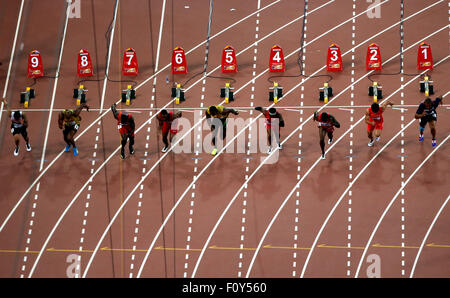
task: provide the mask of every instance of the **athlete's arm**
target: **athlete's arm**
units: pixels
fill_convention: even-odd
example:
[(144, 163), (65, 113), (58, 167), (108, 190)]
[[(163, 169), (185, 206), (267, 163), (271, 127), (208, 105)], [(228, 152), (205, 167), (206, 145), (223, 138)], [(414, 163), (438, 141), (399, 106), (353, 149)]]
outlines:
[(23, 125), (26, 129), (28, 126), (28, 121), (27, 117), (25, 113), (22, 113), (23, 123)]
[(64, 117), (63, 113), (65, 112), (61, 112), (59, 115), (58, 120), (58, 124), (60, 129), (64, 128), (63, 127), (63, 121)]
[(375, 125), (374, 121), (370, 121), (370, 116), (368, 108), (365, 113), (365, 122), (370, 125)]
[(10, 118), (12, 113), (11, 110), (9, 108), (9, 107), (5, 99), (3, 99), (4, 106), (6, 107), (7, 111), (8, 118), (9, 116)]
[(284, 119), (283, 118), (281, 114), (279, 113), (278, 112), (279, 118), (279, 125), (280, 127), (284, 127), (285, 125)]
[(420, 104), (418, 110), (417, 110), (415, 115), (415, 119), (419, 119), (425, 116), (426, 115), (424, 109), (423, 104)]
[(74, 111), (74, 115), (77, 116), (79, 116), (81, 112), (84, 109), (82, 108), (86, 108), (87, 111), (89, 111), (89, 106), (84, 103), (82, 104)]
[(266, 109), (259, 106), (258, 106), (254, 108), (256, 109), (255, 110), (259, 111), (263, 114), (266, 114), (267, 110)]
[(383, 105), (382, 103), (381, 110), (384, 112), (388, 105), (391, 106), (395, 105), (391, 102), (390, 101), (386, 101)]
[(336, 120), (334, 116), (330, 115), (330, 117), (334, 126), (337, 128), (340, 128), (340, 123)]
[(116, 104), (115, 103), (111, 106), (111, 110), (115, 119), (119, 120), (118, 117), (118, 113), (116, 108)]
[(177, 112), (173, 114), (173, 119), (179, 118), (182, 117), (182, 112), (180, 111)]
[(223, 111), (225, 113), (227, 113), (227, 117), (229, 113), (231, 113), (235, 115), (236, 115), (240, 114), (235, 110), (231, 108), (224, 108)]
[(133, 117), (131, 116), (129, 120), (130, 126), (132, 131), (134, 132), (135, 128), (135, 122)]

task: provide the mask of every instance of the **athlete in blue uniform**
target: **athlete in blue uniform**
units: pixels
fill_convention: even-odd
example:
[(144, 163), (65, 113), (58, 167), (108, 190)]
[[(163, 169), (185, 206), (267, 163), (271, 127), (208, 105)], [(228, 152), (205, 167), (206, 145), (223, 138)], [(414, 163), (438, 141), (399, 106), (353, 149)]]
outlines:
[(434, 147), (437, 145), (436, 140), (436, 126), (437, 116), (436, 109), (440, 103), (442, 105), (442, 96), (435, 99), (434, 101), (427, 97), (419, 106), (417, 110), (415, 115), (415, 119), (420, 119), (419, 128), (420, 133), (419, 134), (419, 141), (422, 142), (424, 138), (423, 137), (423, 133), (425, 129), (426, 124), (429, 123), (430, 129), (432, 136), (432, 146)]

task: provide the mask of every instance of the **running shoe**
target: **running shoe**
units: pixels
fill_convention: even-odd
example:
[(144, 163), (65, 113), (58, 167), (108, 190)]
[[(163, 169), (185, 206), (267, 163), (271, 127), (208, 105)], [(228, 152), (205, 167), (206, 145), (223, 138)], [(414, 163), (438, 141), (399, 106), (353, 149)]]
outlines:
[(272, 148), (270, 147), (269, 146), (267, 153), (268, 154), (270, 154), (272, 152)]
[(78, 155), (78, 152), (77, 147), (74, 147), (73, 150), (73, 155), (76, 156)]
[(333, 140), (332, 138), (328, 140), (328, 144), (332, 144)]
[(134, 155), (135, 151), (133, 147), (131, 146), (129, 147), (130, 155)]
[(120, 155), (121, 159), (125, 159), (125, 154), (123, 149), (122, 148)]
[(437, 143), (436, 140), (432, 140), (432, 147), (436, 147)]
[(375, 139), (377, 142), (380, 141), (380, 137), (376, 137), (376, 139)]
[(421, 143), (424, 139), (423, 135), (421, 133), (419, 136), (419, 140)]
[(26, 149), (28, 152), (32, 150), (32, 149), (29, 143), (26, 144)]
[(17, 146), (14, 151), (14, 156), (18, 156), (19, 154), (19, 147)]
[(368, 144), (369, 147), (372, 147), (374, 144), (374, 140), (371, 140)]
[(322, 153), (321, 158), (323, 160), (325, 160), (325, 153)]
[(281, 143), (278, 144), (278, 148), (279, 150), (283, 149), (283, 147)]
[(163, 153), (167, 152), (169, 147), (167, 146), (165, 146), (162, 150)]
[(211, 155), (216, 155), (217, 153), (217, 148), (214, 148), (212, 152), (211, 151)]
[(70, 150), (71, 145), (67, 145), (65, 148), (65, 152), (69, 152)]

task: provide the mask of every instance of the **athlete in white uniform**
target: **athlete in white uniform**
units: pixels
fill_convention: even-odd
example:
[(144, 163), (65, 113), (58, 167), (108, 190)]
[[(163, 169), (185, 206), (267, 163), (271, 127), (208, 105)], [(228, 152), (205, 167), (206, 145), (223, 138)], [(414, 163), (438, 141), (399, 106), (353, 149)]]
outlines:
[(11, 120), (11, 132), (14, 138), (15, 143), (14, 156), (19, 156), (19, 150), (20, 136), (21, 134), (26, 143), (26, 150), (31, 152), (31, 147), (29, 143), (29, 140), (27, 132), (28, 122), (26, 115), (21, 111), (19, 110), (12, 112), (9, 108), (5, 100), (2, 101), (7, 109), (7, 113)]

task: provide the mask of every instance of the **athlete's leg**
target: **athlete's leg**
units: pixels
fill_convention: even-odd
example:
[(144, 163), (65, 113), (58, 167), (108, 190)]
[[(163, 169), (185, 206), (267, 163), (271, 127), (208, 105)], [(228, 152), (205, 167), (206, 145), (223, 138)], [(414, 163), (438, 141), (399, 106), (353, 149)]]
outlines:
[(321, 127), (319, 127), (319, 131), (320, 145), (322, 153), (323, 156), (325, 153), (325, 135), (327, 134), (326, 130), (325, 130)]

